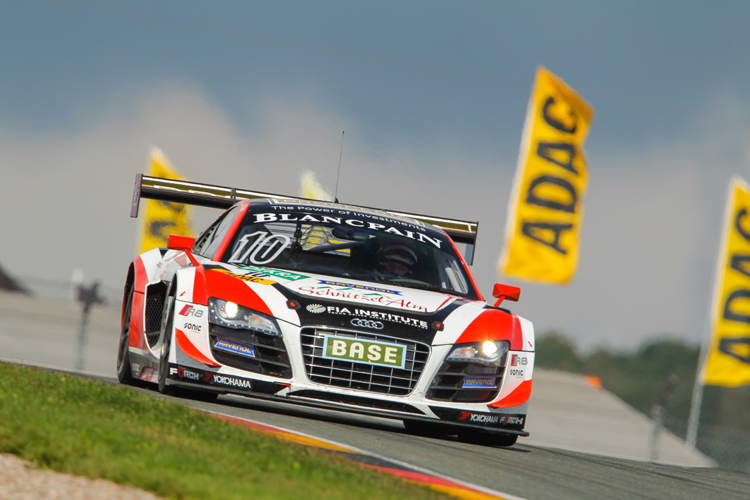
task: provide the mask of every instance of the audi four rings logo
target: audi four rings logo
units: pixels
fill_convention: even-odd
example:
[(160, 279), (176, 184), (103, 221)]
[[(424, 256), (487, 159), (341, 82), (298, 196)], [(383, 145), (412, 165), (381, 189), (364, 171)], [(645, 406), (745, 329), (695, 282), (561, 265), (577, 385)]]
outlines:
[(356, 318), (351, 320), (351, 325), (367, 328), (382, 330), (384, 327), (383, 323), (377, 321), (365, 320)]

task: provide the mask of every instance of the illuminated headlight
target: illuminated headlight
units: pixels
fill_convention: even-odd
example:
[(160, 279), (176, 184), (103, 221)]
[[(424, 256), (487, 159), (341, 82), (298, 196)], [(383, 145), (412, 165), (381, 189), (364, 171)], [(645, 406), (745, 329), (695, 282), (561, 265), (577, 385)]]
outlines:
[(445, 360), (450, 361), (455, 361), (476, 362), (486, 364), (499, 364), (505, 354), (509, 349), (510, 345), (508, 341), (495, 341), (487, 340), (487, 341), (456, 345)]
[(249, 329), (276, 336), (280, 336), (279, 330), (274, 320), (269, 316), (229, 301), (215, 298), (209, 298), (209, 322), (230, 328), (239, 329)]

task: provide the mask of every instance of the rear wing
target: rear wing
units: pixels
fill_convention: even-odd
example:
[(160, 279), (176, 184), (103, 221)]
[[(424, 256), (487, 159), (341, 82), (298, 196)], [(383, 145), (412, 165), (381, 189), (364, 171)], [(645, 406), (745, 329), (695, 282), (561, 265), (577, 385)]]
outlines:
[[(294, 202), (301, 202), (320, 201), (308, 199), (212, 185), (188, 181), (167, 179), (136, 174), (130, 217), (138, 218), (139, 205), (142, 198), (199, 206), (222, 209), (228, 209), (239, 201), (266, 198), (274, 200)], [(466, 244), (465, 259), (469, 265), (473, 265), (474, 250), (476, 243), (478, 227), (478, 222), (474, 222), (451, 219), (359, 206), (361, 208), (379, 210), (398, 217), (406, 217), (439, 227), (445, 231), (455, 242)]]

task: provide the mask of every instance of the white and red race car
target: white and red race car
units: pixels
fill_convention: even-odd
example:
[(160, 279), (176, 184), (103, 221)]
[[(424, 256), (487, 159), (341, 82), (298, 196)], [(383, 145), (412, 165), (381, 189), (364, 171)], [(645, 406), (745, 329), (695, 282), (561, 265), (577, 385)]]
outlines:
[(196, 239), (171, 234), (168, 246), (143, 253), (130, 264), (125, 285), (121, 334), (117, 360), (119, 382), (131, 385), (139, 380), (158, 384), (159, 391), (210, 400), (228, 393), (402, 419), (409, 432), (454, 434), (464, 441), (511, 447), (524, 432), (534, 361), (534, 332), (532, 323), (499, 306), (502, 299), (518, 300), (519, 288), (498, 284), (494, 288), (495, 305), (486, 304), (454, 242), (466, 245), (467, 260), (472, 260), (477, 223), (280, 196), (189, 182), (137, 175), (131, 215), (137, 217), (140, 197), (228, 209)]

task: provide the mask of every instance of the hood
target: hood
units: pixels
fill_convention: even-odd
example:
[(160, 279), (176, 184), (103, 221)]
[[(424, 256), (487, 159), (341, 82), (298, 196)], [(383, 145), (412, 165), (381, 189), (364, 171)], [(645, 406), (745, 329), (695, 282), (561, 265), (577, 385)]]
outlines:
[(443, 329), (442, 323), (449, 314), (466, 301), (459, 297), (438, 292), (346, 279), (336, 279), (321, 275), (309, 275), (309, 277), (281, 284), (281, 292), (297, 301), (301, 307), (297, 311), (302, 326), (321, 327), (361, 330), (414, 340), (431, 344), (437, 332)]
[[(335, 278), (324, 275), (253, 266), (238, 267), (227, 264), (205, 266), (211, 287), (221, 291), (219, 295), (301, 327), (324, 328), (363, 331), (428, 343), (450, 343), (456, 340), (470, 323), (488, 307), (484, 302), (472, 301), (451, 294), (343, 278)], [(244, 302), (243, 295), (256, 297), (250, 302)], [(221, 281), (212, 280), (223, 275)]]

